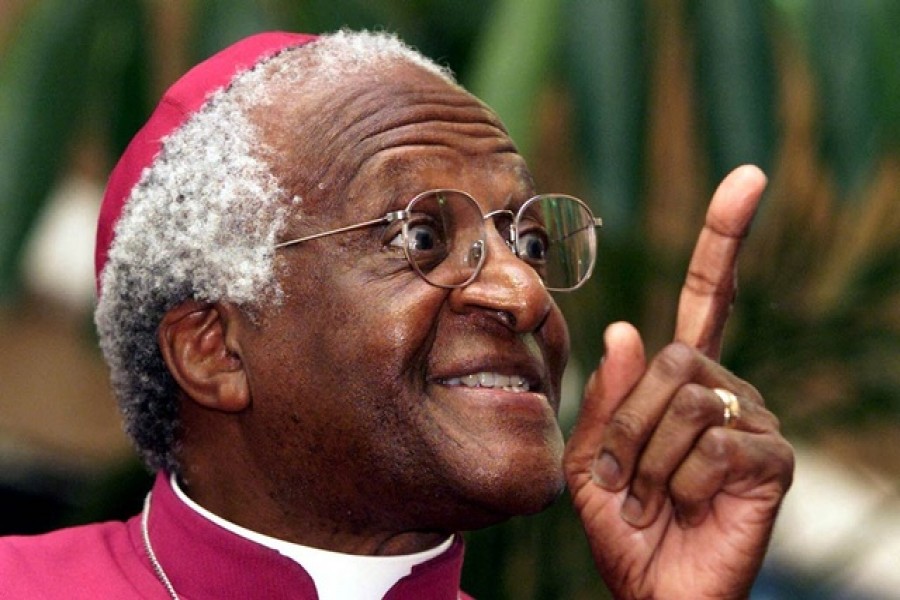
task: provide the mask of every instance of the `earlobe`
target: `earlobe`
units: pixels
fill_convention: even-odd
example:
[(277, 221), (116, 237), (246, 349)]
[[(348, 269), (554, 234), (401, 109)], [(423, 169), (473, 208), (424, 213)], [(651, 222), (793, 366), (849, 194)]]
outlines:
[(168, 369), (185, 395), (205, 408), (228, 412), (236, 412), (246, 409), (250, 402), (249, 385), (240, 352), (236, 331), (240, 326), (237, 320), (236, 309), (230, 306), (189, 301), (169, 310), (161, 321), (157, 336), (161, 352)]

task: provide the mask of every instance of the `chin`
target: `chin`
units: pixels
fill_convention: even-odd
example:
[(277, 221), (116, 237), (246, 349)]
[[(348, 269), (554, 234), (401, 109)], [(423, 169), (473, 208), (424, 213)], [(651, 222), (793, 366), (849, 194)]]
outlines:
[(472, 531), (496, 525), (506, 521), (513, 517), (534, 515), (541, 512), (547, 508), (559, 498), (564, 488), (562, 478), (549, 482), (537, 482), (537, 486), (528, 488), (521, 486), (515, 489), (509, 489), (501, 496), (482, 497), (475, 499), (476, 506), (469, 505), (471, 509), (460, 520), (458, 526), (453, 529), (460, 531)]
[(530, 515), (543, 511), (559, 498), (565, 488), (565, 481), (562, 469), (560, 467), (539, 477), (533, 475), (527, 478), (512, 482), (504, 499), (510, 516)]
[(541, 512), (557, 500), (564, 490), (565, 482), (561, 461), (561, 445), (558, 450), (555, 445), (539, 456), (530, 453), (515, 455), (505, 460), (489, 460), (470, 472), (465, 485), (466, 498), (463, 503), (477, 508), (474, 514), (478, 516), (466, 525), (465, 529), (476, 529), (492, 525), (516, 516), (532, 515)]
[(553, 410), (545, 399), (536, 394), (530, 394), (523, 400), (518, 396), (491, 394), (479, 390), (449, 391), (437, 390), (442, 396), (429, 404), (433, 409), (428, 414), (432, 424), (437, 423), (438, 434), (428, 436), (428, 450), (418, 454), (429, 459), (418, 472), (432, 475), (419, 480), (423, 492), (436, 501), (431, 517), (456, 530), (468, 530), (482, 528), (515, 516), (535, 514), (548, 507), (561, 494), (565, 483), (562, 461), (564, 442)]

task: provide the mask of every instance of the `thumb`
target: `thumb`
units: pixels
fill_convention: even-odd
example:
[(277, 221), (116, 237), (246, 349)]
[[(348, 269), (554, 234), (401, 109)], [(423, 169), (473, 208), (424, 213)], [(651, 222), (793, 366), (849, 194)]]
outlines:
[(617, 322), (608, 326), (604, 334), (605, 354), (600, 366), (586, 386), (584, 404), (584, 409), (593, 414), (593, 419), (606, 424), (620, 404), (637, 383), (644, 372), (646, 367), (643, 343), (637, 330), (628, 322)]
[(643, 343), (638, 332), (630, 323), (618, 322), (608, 326), (604, 334), (605, 355), (597, 370), (592, 373), (585, 387), (583, 401), (578, 420), (570, 441), (573, 452), (577, 448), (581, 457), (593, 456), (600, 444), (606, 427), (615, 411), (641, 378), (646, 364)]

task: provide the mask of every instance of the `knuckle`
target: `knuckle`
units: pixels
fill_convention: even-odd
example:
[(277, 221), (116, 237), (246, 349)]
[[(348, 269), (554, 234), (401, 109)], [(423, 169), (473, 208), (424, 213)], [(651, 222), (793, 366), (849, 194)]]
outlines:
[(742, 402), (742, 409), (747, 417), (741, 417), (746, 421), (748, 430), (760, 433), (776, 433), (780, 431), (780, 420), (776, 415), (761, 405), (750, 402)]
[(634, 480), (637, 487), (645, 492), (651, 490), (655, 491), (663, 489), (668, 486), (669, 474), (662, 464), (644, 464), (642, 463), (635, 474)]
[(685, 421), (691, 423), (705, 423), (709, 421), (709, 417), (712, 413), (708, 389), (698, 384), (686, 384), (679, 389), (672, 401), (671, 407), (672, 413), (679, 421)]
[(765, 417), (768, 422), (768, 429), (772, 431), (780, 431), (781, 426), (780, 419), (773, 412), (766, 410), (762, 410)]
[(723, 278), (719, 276), (715, 276), (712, 272), (689, 265), (684, 284), (684, 288), (699, 295), (720, 297), (726, 300), (728, 304), (732, 304), (735, 295), (736, 283), (733, 278)]
[(669, 487), (669, 494), (674, 504), (680, 506), (691, 506), (703, 500), (704, 495), (700, 487), (686, 482), (684, 478), (680, 477), (674, 478)]
[(688, 379), (693, 373), (697, 367), (698, 362), (694, 350), (685, 344), (678, 342), (667, 345), (661, 350), (654, 361), (655, 366), (664, 378), (677, 378)]
[(748, 382), (741, 380), (740, 385), (736, 391), (738, 393), (744, 398), (760, 406), (765, 406), (765, 400), (757, 388)]
[(780, 438), (781, 443), (777, 445), (775, 452), (776, 458), (774, 462), (780, 465), (780, 480), (784, 491), (786, 491), (792, 486), (795, 468), (795, 456), (793, 448), (787, 440)]
[(612, 418), (608, 427), (608, 432), (610, 437), (614, 442), (625, 443), (631, 443), (640, 442), (644, 439), (645, 424), (644, 419), (635, 413), (626, 411), (618, 411)]
[(716, 463), (726, 461), (735, 455), (735, 441), (731, 431), (721, 428), (710, 428), (705, 431), (698, 441), (697, 448), (702, 454), (707, 461)]

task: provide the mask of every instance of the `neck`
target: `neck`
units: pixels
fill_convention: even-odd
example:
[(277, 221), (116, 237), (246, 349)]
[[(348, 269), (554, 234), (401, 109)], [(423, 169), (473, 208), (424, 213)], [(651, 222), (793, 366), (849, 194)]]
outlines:
[(192, 505), (202, 512), (236, 525), (242, 528), (274, 539), (337, 553), (366, 556), (386, 556), (407, 555), (427, 551), (440, 545), (451, 537), (451, 532), (431, 531), (395, 531), (368, 526), (365, 530), (348, 527), (344, 524), (321, 518), (313, 512), (297, 510), (304, 505), (300, 502), (294, 503), (289, 510), (280, 510), (272, 500), (272, 496), (253, 486), (243, 486), (239, 489), (232, 488), (221, 493), (204, 493), (204, 486), (188, 485), (178, 482), (173, 487)]

